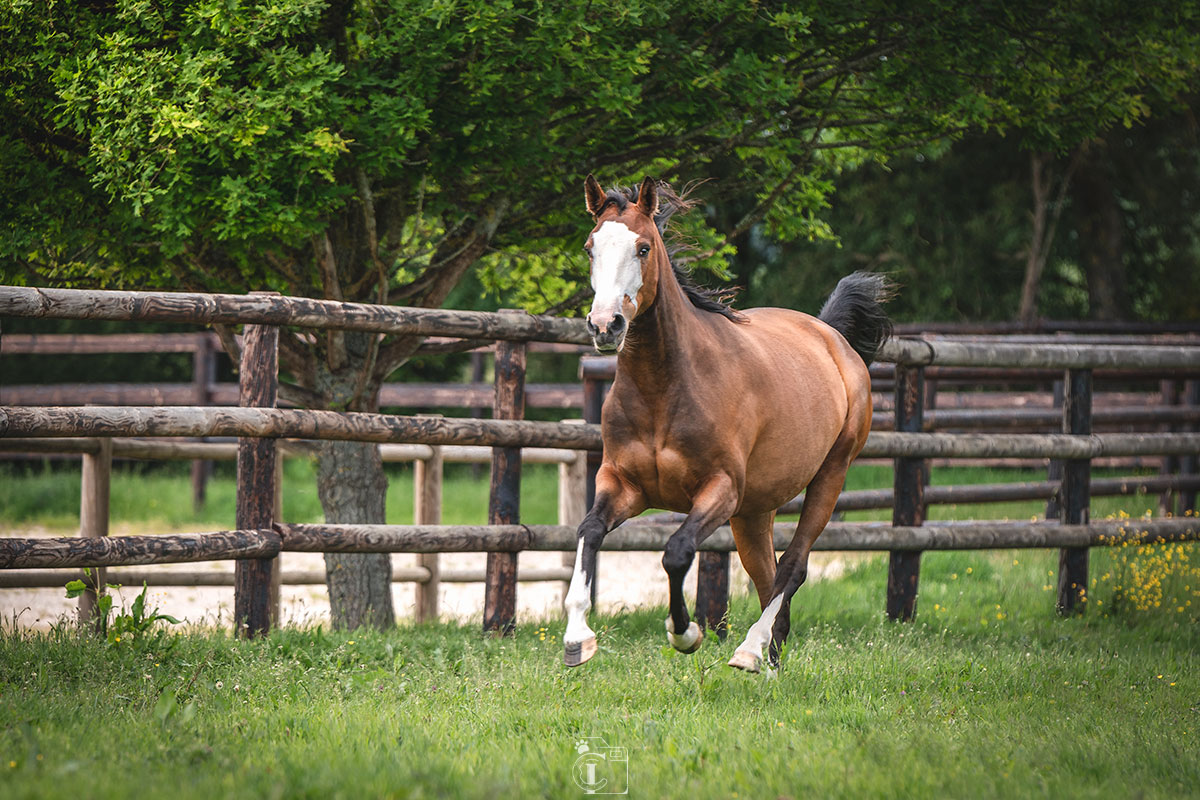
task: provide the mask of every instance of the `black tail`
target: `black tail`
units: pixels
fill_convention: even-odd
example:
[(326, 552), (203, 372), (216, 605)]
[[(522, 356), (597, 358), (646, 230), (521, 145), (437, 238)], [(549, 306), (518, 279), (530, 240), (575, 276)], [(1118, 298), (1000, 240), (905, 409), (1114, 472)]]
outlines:
[(867, 365), (873, 361), (880, 347), (892, 334), (892, 324), (881, 305), (893, 296), (895, 288), (893, 283), (880, 273), (856, 272), (841, 279), (819, 313), (819, 318), (842, 334)]

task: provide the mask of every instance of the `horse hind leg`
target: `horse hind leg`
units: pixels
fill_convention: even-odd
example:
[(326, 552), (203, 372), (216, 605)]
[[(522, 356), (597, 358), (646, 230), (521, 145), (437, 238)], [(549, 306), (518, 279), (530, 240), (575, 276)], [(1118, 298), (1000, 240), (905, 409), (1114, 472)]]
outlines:
[(829, 521), (844, 483), (849, 463), (857, 449), (849, 439), (839, 439), (808, 487), (803, 508), (794, 537), (778, 563), (769, 601), (765, 603), (762, 615), (749, 629), (744, 640), (728, 663), (733, 667), (752, 672), (760, 672), (764, 646), (768, 647), (771, 664), (777, 664), (780, 649), (790, 630), (790, 600), (806, 579), (809, 555), (814, 543)]
[(771, 599), (776, 571), (776, 561), (773, 538), (773, 527), (775, 511), (764, 514), (731, 518), (730, 523), (734, 540), (741, 563), (751, 580), (760, 599), (760, 609), (765, 609)]

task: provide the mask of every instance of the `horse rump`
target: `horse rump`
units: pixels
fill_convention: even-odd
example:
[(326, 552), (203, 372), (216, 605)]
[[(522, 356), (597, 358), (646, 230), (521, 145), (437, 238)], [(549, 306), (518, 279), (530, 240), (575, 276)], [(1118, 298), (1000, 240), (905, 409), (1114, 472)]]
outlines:
[(859, 271), (842, 278), (823, 306), (818, 317), (840, 333), (868, 366), (873, 361), (880, 347), (892, 334), (892, 324), (882, 305), (895, 294), (895, 285), (883, 274)]

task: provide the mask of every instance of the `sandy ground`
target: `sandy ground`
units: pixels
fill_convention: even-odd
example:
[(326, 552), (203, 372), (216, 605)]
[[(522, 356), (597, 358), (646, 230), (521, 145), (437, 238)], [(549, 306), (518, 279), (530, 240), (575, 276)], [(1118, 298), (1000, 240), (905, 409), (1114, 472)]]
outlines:
[[(605, 612), (667, 604), (667, 580), (657, 553), (601, 552), (598, 573), (598, 605)], [(148, 593), (148, 605), (194, 625), (230, 625), (232, 616), (233, 587), (151, 587)], [(15, 624), (21, 628), (45, 629), (75, 612), (77, 601), (66, 599), (63, 588), (0, 588), (0, 619), (5, 628)], [(329, 622), (328, 599), (324, 585), (284, 586), (281, 592), (281, 614), (284, 624), (306, 626)], [(559, 618), (566, 586), (565, 582), (520, 582), (517, 595), (519, 620)], [(472, 623), (482, 621), (483, 583), (442, 583), (439, 598), (440, 616)], [(813, 553), (810, 564), (809, 580), (836, 577), (844, 570), (848, 553)], [(393, 583), (394, 606), (399, 620), (411, 619), (414, 613), (415, 583)], [(283, 570), (323, 570), (323, 556), (309, 553), (285, 553), (280, 556)], [(442, 569), (484, 568), (486, 554), (442, 554)], [(519, 568), (562, 566), (563, 553), (530, 552), (520, 555)], [(205, 570), (232, 572), (232, 561), (163, 565), (155, 569), (188, 571)], [(751, 592), (750, 582), (735, 553), (732, 557), (731, 590), (735, 593)], [(0, 536), (29, 536), (52, 535), (43, 530), (0, 529)], [(415, 566), (418, 556), (402, 553), (393, 557), (393, 567)], [(126, 588), (115, 600), (115, 606), (131, 603), (141, 587)], [(696, 569), (691, 570), (685, 586), (690, 601), (694, 598)], [(136, 532), (113, 529), (113, 536)]]

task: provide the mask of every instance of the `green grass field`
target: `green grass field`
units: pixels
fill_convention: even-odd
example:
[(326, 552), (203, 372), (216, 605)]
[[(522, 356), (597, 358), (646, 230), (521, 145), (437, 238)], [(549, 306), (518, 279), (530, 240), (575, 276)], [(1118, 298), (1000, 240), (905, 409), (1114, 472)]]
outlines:
[[(67, 632), (0, 636), (0, 795), (9, 799), (75, 795), (91, 797), (582, 797), (572, 778), (577, 740), (595, 736), (627, 751), (630, 797), (1180, 797), (1200, 793), (1199, 626), (1194, 615), (1156, 611), (1058, 620), (1044, 585), (1054, 554), (1019, 551), (1001, 554), (931, 554), (925, 558), (918, 622), (891, 624), (881, 614), (884, 560), (873, 559), (840, 580), (806, 585), (797, 598), (793, 639), (776, 678), (746, 675), (723, 666), (755, 610), (743, 596), (733, 606), (734, 636), (685, 657), (665, 648), (660, 609), (596, 619), (602, 652), (577, 671), (561, 667), (561, 621), (522, 624), (511, 640), (486, 637), (473, 626), (427, 625), (377, 632), (278, 631), (265, 640), (245, 642), (214, 632), (163, 633), (111, 646)], [(610, 777), (619, 788), (624, 766), (612, 763)]]
[[(924, 556), (917, 622), (892, 624), (882, 614), (886, 559), (864, 561), (841, 579), (805, 585), (794, 602), (792, 638), (777, 677), (746, 675), (723, 665), (758, 610), (747, 596), (734, 597), (729, 640), (708, 639), (698, 653), (683, 657), (665, 646), (662, 608), (593, 619), (601, 650), (592, 662), (574, 671), (561, 666), (561, 620), (523, 621), (511, 639), (485, 637), (474, 625), (407, 625), (386, 632), (285, 629), (259, 641), (237, 641), (215, 630), (163, 630), (109, 644), (64, 627), (47, 633), (0, 633), (0, 798), (87, 797), (579, 797), (577, 741), (596, 736), (627, 753), (627, 762), (600, 762), (596, 776), (636, 797), (742, 798), (811, 797), (1175, 797), (1200, 795), (1200, 549), (1195, 544), (1093, 551), (1091, 607), (1084, 618), (1060, 619), (1053, 613), (1055, 551), (931, 553)], [(212, 516), (192, 517), (182, 475), (150, 474), (114, 480), (114, 517), (152, 526), (229, 527), (232, 486), (219, 479), (210, 490)], [(0, 479), (0, 520), (71, 526), (76, 496), (62, 474)], [(463, 471), (448, 480), (447, 520), (472, 519), (487, 494)], [(530, 469), (523, 503), (530, 521), (553, 521), (553, 472)], [(320, 517), (301, 461), (289, 466), (286, 514), (297, 519)], [(410, 513), (410, 483), (394, 479), (389, 514), (398, 522)], [(1013, 508), (968, 508), (973, 516), (1023, 516), (1039, 504), (1010, 504)], [(851, 485), (873, 485), (881, 476), (859, 469)], [(1136, 498), (1123, 503), (1136, 516), (1147, 502)]]

